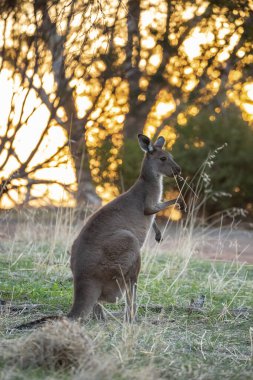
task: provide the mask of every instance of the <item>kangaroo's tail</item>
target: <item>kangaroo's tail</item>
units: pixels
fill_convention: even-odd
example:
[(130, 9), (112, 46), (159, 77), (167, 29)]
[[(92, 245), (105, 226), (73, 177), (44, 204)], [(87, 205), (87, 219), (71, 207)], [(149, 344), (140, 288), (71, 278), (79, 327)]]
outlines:
[(61, 320), (66, 317), (63, 316), (46, 316), (39, 319), (29, 322), (19, 325), (13, 328), (16, 330), (20, 330), (34, 328), (35, 326), (35, 328), (45, 324), (46, 322), (51, 321), (57, 320)]

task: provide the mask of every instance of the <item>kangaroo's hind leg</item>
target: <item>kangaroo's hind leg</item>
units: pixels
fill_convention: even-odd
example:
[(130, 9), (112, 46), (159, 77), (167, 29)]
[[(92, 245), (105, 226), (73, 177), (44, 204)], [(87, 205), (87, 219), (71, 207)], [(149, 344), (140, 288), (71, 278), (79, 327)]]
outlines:
[(84, 318), (89, 315), (93, 308), (97, 302), (101, 293), (101, 287), (97, 281), (90, 279), (84, 279), (81, 277), (74, 278), (74, 300), (73, 305), (69, 313), (68, 312), (68, 317), (71, 318), (76, 319), (81, 317)]
[(105, 321), (106, 318), (104, 313), (103, 308), (101, 305), (102, 304), (96, 303), (93, 307), (93, 319), (103, 321)]
[(141, 261), (140, 256), (140, 248), (139, 241), (131, 231), (122, 229), (114, 232), (114, 234), (110, 236), (110, 240), (104, 244), (104, 252), (107, 262), (108, 273), (110, 273), (110, 277), (116, 279), (118, 286), (107, 287), (103, 292), (105, 300), (112, 300), (119, 293), (123, 294), (126, 290), (126, 320), (131, 321), (135, 320), (136, 312), (136, 293), (138, 274), (139, 274)]

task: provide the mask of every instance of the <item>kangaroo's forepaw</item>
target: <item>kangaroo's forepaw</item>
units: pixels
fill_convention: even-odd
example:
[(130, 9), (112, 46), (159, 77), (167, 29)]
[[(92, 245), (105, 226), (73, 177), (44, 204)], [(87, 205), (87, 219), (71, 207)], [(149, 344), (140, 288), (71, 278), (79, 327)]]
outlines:
[(162, 236), (160, 231), (155, 234), (155, 239), (158, 243), (162, 241), (163, 241)]
[(182, 211), (186, 212), (187, 210), (187, 206), (185, 202), (182, 198), (180, 198), (177, 200), (177, 204), (180, 211)]

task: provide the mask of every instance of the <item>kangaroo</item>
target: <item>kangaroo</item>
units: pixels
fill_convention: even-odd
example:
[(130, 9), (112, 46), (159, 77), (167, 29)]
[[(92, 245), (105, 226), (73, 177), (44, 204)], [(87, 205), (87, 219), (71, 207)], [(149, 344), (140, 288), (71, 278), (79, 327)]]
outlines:
[[(145, 153), (139, 177), (135, 183), (129, 190), (101, 208), (90, 217), (74, 242), (72, 247), (70, 264), (73, 275), (74, 287), (74, 296), (72, 308), (66, 317), (74, 319), (85, 318), (93, 310), (93, 317), (97, 319), (104, 319), (103, 309), (99, 303), (104, 301), (110, 303), (114, 302), (126, 292), (126, 304), (125, 319), (130, 322), (136, 318), (136, 287), (141, 264), (140, 252), (149, 230), (152, 224), (156, 235), (156, 240), (160, 242), (161, 234), (154, 219), (157, 212), (177, 203), (182, 210), (186, 204), (180, 199), (174, 199), (161, 203), (163, 176), (173, 177), (180, 174), (181, 170), (170, 154), (163, 149), (166, 140), (160, 136), (154, 144), (146, 135), (138, 134), (139, 146)], [(62, 317), (50, 316), (42, 319), (18, 326), (17, 328), (31, 327), (51, 319), (58, 319)]]
[(151, 225), (153, 225), (157, 242), (162, 237), (154, 218), (154, 214), (177, 203), (181, 209), (184, 205), (180, 198), (161, 203), (163, 176), (171, 177), (180, 174), (181, 170), (170, 154), (163, 149), (166, 140), (160, 136), (154, 144), (146, 135), (138, 134), (139, 146), (145, 153), (139, 177), (135, 183), (129, 190), (98, 210), (89, 218), (72, 246), (71, 259), (71, 267), (74, 283), (74, 301), (68, 317), (73, 318), (86, 317), (93, 309), (93, 316), (99, 319), (104, 318), (102, 308), (98, 302), (102, 301), (113, 303), (126, 291), (126, 320), (130, 321), (134, 319), (136, 314), (136, 287), (141, 264), (140, 251), (146, 238)]

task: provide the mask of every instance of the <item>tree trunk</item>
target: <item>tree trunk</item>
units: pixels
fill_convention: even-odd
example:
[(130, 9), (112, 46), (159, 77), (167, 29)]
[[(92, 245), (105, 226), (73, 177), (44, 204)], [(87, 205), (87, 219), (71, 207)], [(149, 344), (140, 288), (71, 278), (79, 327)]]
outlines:
[(128, 139), (132, 139), (136, 138), (137, 134), (142, 133), (144, 128), (147, 117), (147, 115), (146, 110), (141, 107), (140, 107), (139, 111), (133, 112), (129, 112), (126, 116), (124, 128), (124, 137)]
[(64, 107), (69, 122), (62, 125), (68, 133), (71, 154), (74, 162), (78, 188), (76, 195), (77, 205), (83, 205), (88, 203), (97, 206), (101, 204), (101, 200), (96, 193), (95, 188), (92, 182), (92, 177), (90, 172), (88, 155), (84, 154), (85, 150), (85, 140), (84, 136), (85, 128), (83, 121), (78, 119), (73, 90), (69, 84), (69, 80), (66, 75), (65, 57), (64, 46), (66, 38), (66, 34), (61, 36), (57, 33), (56, 23), (52, 22), (49, 16), (47, 2), (42, 5), (43, 15), (43, 21), (40, 30), (42, 38), (47, 45), (52, 54), (52, 64), (54, 77), (58, 87), (57, 94), (60, 98), (59, 106)]
[(82, 207), (88, 205), (98, 207), (101, 205), (101, 201), (100, 197), (96, 194), (95, 187), (93, 183), (89, 165), (89, 158), (88, 153), (85, 147), (84, 128), (83, 122), (76, 118), (76, 119), (72, 121), (73, 128), (70, 134), (70, 145), (71, 155), (73, 159), (75, 167), (76, 177), (78, 187), (76, 195), (77, 206)]
[(129, 111), (126, 117), (124, 128), (124, 134), (125, 138), (134, 138), (138, 132), (139, 128), (138, 129), (139, 111), (137, 105), (139, 100), (138, 99), (141, 91), (140, 90), (139, 82), (141, 77), (141, 72), (139, 68), (140, 52), (140, 37), (139, 30), (140, 8), (140, 0), (129, 0), (128, 3), (127, 29), (128, 31), (128, 39), (126, 47), (126, 59), (124, 63), (123, 68), (124, 72), (129, 84)]

